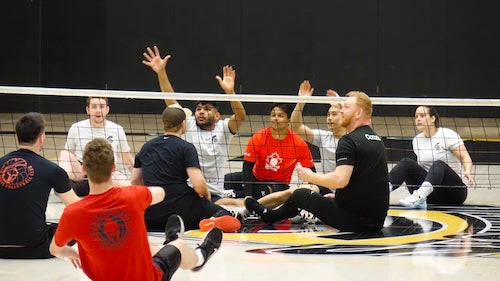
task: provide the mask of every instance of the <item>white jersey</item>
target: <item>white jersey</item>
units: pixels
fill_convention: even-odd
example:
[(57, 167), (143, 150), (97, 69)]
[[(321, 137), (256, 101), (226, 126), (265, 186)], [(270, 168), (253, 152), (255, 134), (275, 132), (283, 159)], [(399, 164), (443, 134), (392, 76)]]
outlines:
[(115, 161), (119, 160), (118, 153), (126, 152), (130, 152), (130, 150), (123, 127), (111, 121), (107, 120), (106, 119), (104, 128), (95, 128), (90, 125), (90, 120), (86, 119), (75, 123), (69, 129), (65, 146), (66, 149), (74, 152), (77, 160), (81, 162), (83, 158), (83, 152), (86, 144), (94, 138), (104, 138), (111, 144), (113, 149)]
[(459, 146), (464, 144), (460, 136), (453, 130), (446, 128), (438, 128), (435, 134), (429, 138), (422, 133), (418, 134), (412, 141), (413, 149), (417, 157), (417, 161), (420, 166), (428, 172), (431, 166), (435, 161), (440, 160), (444, 161), (447, 164), (459, 175), (461, 175), (462, 167), (460, 160), (451, 152)]
[(336, 166), (336, 151), (338, 144), (339, 139), (334, 136), (332, 131), (317, 129), (312, 129), (313, 135), (313, 139), (312, 144), (318, 146), (321, 158), (321, 163), (322, 173), (328, 173), (334, 171)]
[(196, 124), (196, 120), (194, 116), (186, 118), (187, 124), (186, 131), (183, 138), (195, 146), (198, 154), (200, 165), (210, 193), (219, 196), (223, 195), (224, 185), (224, 174), (229, 170), (228, 151), (231, 140), (234, 136), (229, 129), (229, 118), (217, 121), (214, 130), (203, 130)]

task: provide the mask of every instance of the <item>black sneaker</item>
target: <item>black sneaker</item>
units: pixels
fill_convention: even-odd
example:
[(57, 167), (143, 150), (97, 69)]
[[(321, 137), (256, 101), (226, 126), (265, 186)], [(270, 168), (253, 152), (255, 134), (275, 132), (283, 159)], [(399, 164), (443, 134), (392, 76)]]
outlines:
[(262, 218), (264, 215), (268, 210), (255, 199), (253, 197), (247, 196), (246, 198), (245, 196), (244, 202), (245, 208), (250, 212), (254, 212), (260, 216)]
[(182, 236), (185, 230), (184, 225), (182, 218), (178, 215), (171, 215), (168, 219), (168, 220), (165, 227), (165, 240), (164, 245), (169, 243), (172, 241), (176, 240), (180, 236)]
[(214, 227), (207, 233), (202, 244), (196, 248), (200, 249), (202, 254), (204, 258), (204, 262), (201, 265), (196, 267), (191, 270), (195, 271), (199, 271), (206, 263), (213, 254), (217, 251), (221, 244), (223, 233), (219, 228)]

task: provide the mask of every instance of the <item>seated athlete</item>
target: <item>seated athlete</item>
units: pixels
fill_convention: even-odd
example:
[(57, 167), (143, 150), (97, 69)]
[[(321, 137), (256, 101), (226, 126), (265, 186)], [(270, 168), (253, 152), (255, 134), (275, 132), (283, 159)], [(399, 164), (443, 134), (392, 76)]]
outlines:
[[(50, 252), (55, 256), (68, 259), (77, 268), (82, 268), (86, 275), (93, 280), (170, 280), (172, 276), (179, 266), (185, 269), (199, 270), (220, 246), (223, 232), (217, 228), (212, 228), (207, 234), (202, 244), (195, 250), (188, 246), (185, 241), (177, 237), (182, 234), (184, 228), (182, 219), (178, 216), (174, 215), (169, 218), (165, 228), (166, 240), (163, 247), (153, 256), (150, 249), (144, 219), (144, 211), (148, 206), (161, 202), (165, 196), (164, 188), (140, 186), (114, 187), (112, 177), (115, 166), (112, 147), (105, 139), (97, 138), (87, 143), (83, 157), (83, 172), (88, 176), (90, 191), (89, 195), (77, 202), (66, 207), (61, 217), (59, 226), (50, 245)], [(74, 239), (78, 244), (78, 250), (65, 244)]]

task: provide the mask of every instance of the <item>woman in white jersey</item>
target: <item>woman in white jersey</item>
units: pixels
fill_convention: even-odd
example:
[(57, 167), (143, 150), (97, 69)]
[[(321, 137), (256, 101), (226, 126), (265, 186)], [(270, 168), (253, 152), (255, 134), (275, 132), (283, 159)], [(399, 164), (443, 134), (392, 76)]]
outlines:
[(440, 128), (439, 116), (435, 108), (428, 106), (419, 106), (415, 112), (415, 123), (417, 130), (421, 132), (412, 141), (413, 149), (417, 157), (417, 161), (405, 157), (393, 168), (389, 174), (390, 188), (393, 190), (399, 187), (405, 181), (411, 195), (399, 201), (402, 206), (413, 208), (426, 208), (427, 202), (431, 204), (461, 205), (467, 198), (467, 185), (475, 184), (472, 174), (473, 163), (461, 137), (454, 131), (448, 128)]

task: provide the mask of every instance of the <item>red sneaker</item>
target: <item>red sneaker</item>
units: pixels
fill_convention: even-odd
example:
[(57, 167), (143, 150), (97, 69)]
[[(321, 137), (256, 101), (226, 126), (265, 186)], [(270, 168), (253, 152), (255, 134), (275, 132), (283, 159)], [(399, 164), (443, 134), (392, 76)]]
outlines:
[(224, 232), (234, 232), (240, 229), (241, 225), (241, 222), (233, 216), (226, 215), (224, 216), (217, 217), (213, 217), (206, 219), (204, 219), (200, 221), (199, 226), (200, 230), (205, 231), (207, 231), (215, 227), (219, 228), (220, 229)]

